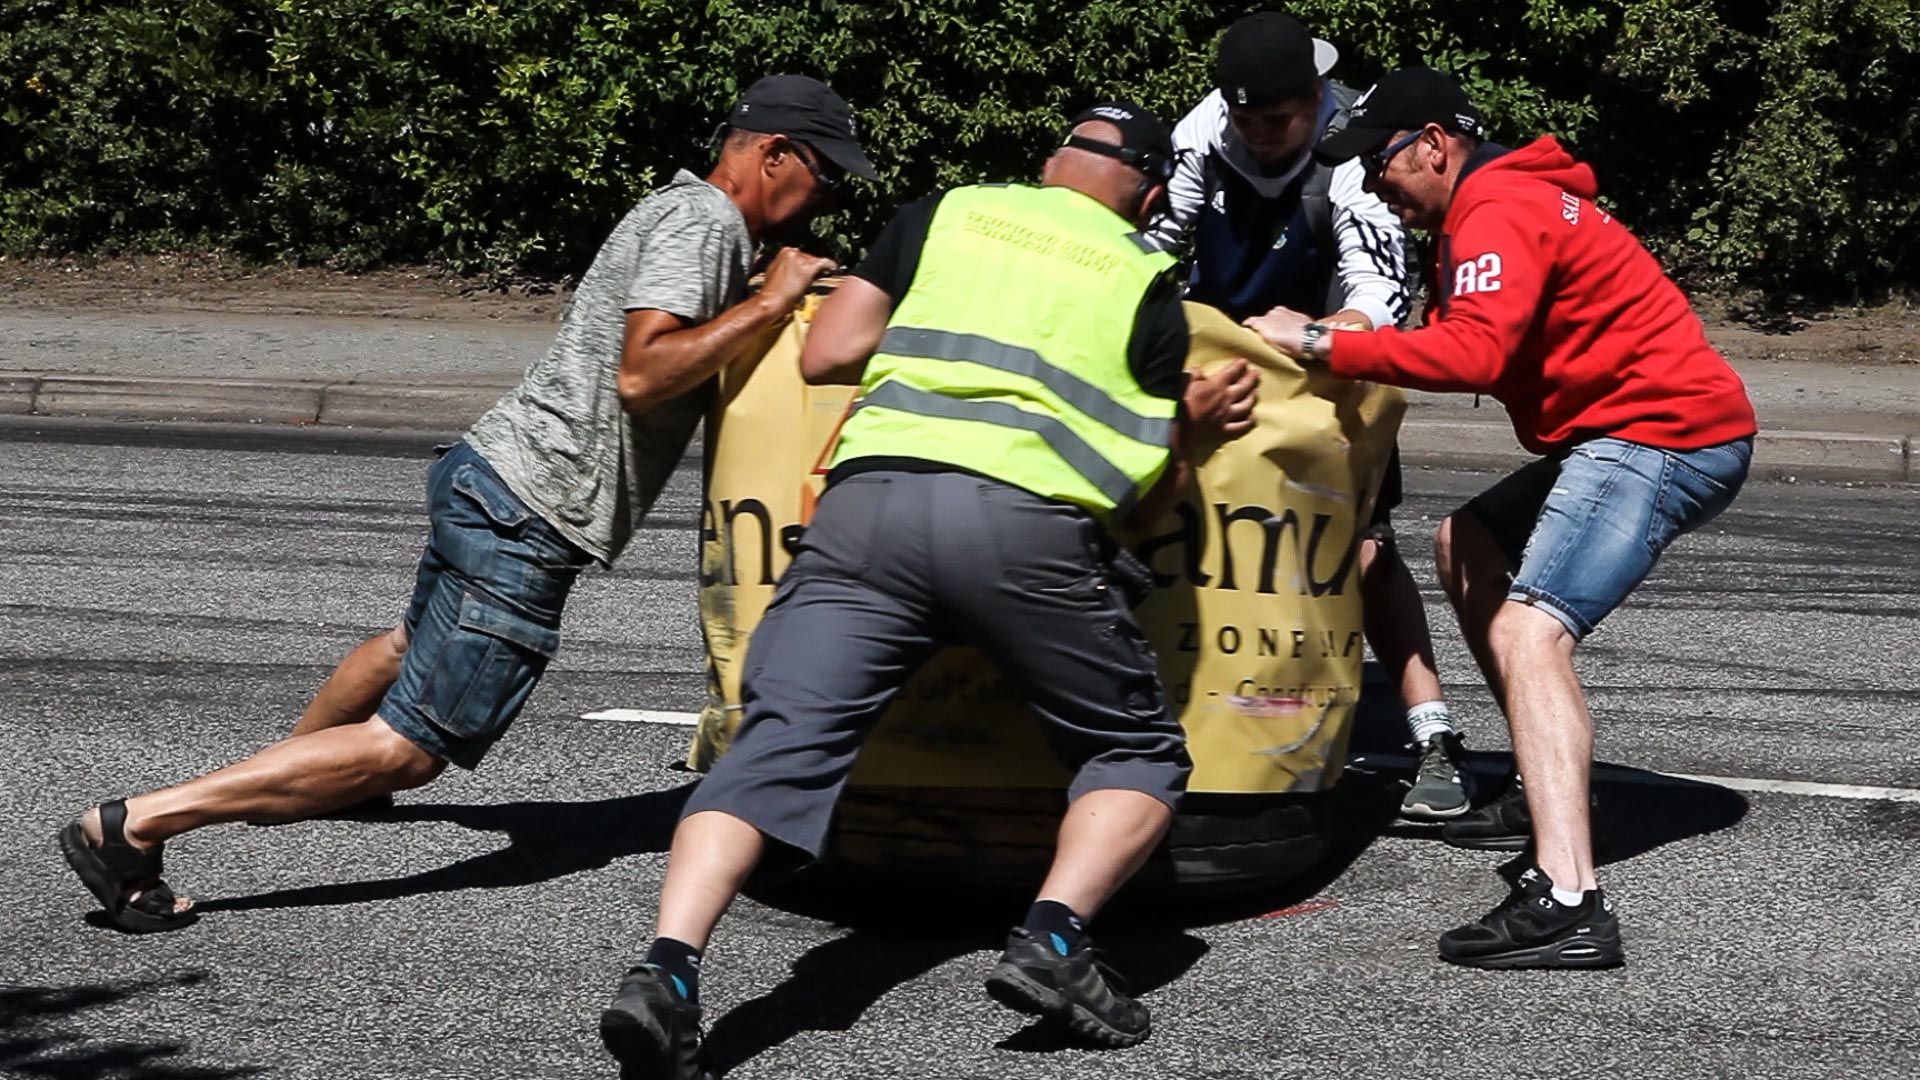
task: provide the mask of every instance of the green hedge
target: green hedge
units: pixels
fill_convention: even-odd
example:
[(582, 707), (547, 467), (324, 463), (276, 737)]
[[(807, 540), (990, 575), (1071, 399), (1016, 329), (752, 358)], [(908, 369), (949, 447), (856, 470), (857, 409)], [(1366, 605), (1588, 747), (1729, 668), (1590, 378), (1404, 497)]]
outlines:
[[(759, 74), (792, 70), (823, 76), (855, 104), (882, 177), (865, 198), (823, 228), (840, 254), (855, 254), (895, 203), (944, 184), (1031, 176), (1064, 115), (1097, 95), (1134, 95), (1174, 119), (1204, 91), (1211, 41), (1232, 18), (1263, 5), (1125, 1), (902, 0), (892, 3), (616, 0), (171, 0), (0, 0), (0, 243), (12, 251), (73, 252), (215, 246), (269, 258), (365, 265), (426, 260), (506, 278), (577, 273), (623, 209), (678, 165), (703, 166), (709, 132), (740, 89)], [(1907, 256), (1919, 222), (1911, 178), (1920, 172), (1920, 4), (1901, 0), (1311, 0), (1290, 8), (1345, 52), (1336, 76), (1361, 85), (1385, 68), (1423, 61), (1459, 74), (1511, 142), (1551, 129), (1597, 166), (1610, 203), (1689, 281), (1835, 299), (1876, 296), (1920, 281), (1920, 261)]]

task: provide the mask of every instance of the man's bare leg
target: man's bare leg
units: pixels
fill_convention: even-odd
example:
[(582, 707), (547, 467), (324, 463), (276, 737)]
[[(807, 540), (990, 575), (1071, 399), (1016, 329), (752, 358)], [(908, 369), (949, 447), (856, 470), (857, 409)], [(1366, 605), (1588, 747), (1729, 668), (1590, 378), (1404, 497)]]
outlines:
[[(447, 763), (418, 747), (377, 716), (367, 721), (282, 740), (246, 759), (186, 783), (126, 800), (125, 840), (142, 851), (196, 828), (240, 820), (291, 819), (329, 812), (378, 795), (426, 784), (441, 773)], [(102, 837), (98, 806), (81, 814), (82, 831), (89, 845), (100, 846)], [(192, 904), (181, 896), (175, 909), (185, 911)]]
[[(1157, 846), (1172, 821), (1172, 812), (1164, 802), (1143, 793), (1125, 790), (1097, 790), (1081, 796), (1069, 808), (1061, 826), (1055, 859), (1039, 898), (1062, 903), (1089, 920), (1140, 867)], [(766, 840), (756, 827), (730, 814), (712, 811), (687, 816), (675, 831), (660, 902), (656, 936), (676, 940), (699, 952), (705, 950), (715, 927), (762, 858)]]
[[(246, 759), (183, 784), (127, 799), (126, 835), (135, 846), (144, 848), (204, 826), (242, 820), (293, 818), (323, 813), (378, 795), (419, 786), (438, 776), (447, 763), (417, 746), (376, 716), (368, 721), (290, 738), (269, 746)], [(88, 810), (84, 822), (90, 840), (98, 841), (97, 812)]]
[(1360, 543), (1359, 564), (1364, 626), (1367, 641), (1407, 707), (1442, 699), (1443, 691), (1438, 677), (1424, 604), (1411, 574), (1398, 553), (1396, 544), (1368, 537)]
[(1385, 538), (1365, 537), (1359, 548), (1360, 585), (1366, 637), (1375, 656), (1398, 692), (1410, 738), (1418, 756), (1415, 773), (1399, 809), (1404, 818), (1425, 821), (1447, 820), (1466, 814), (1471, 808), (1471, 788), (1458, 731), (1443, 696), (1422, 596), (1390, 533)]
[(1501, 674), (1517, 769), (1527, 779), (1522, 791), (1530, 820), (1534, 863), (1519, 874), (1507, 898), (1482, 917), (1439, 936), (1440, 959), (1476, 968), (1602, 968), (1618, 965), (1624, 958), (1619, 924), (1598, 888), (1592, 852), (1589, 793), (1592, 750), (1592, 721), (1572, 662), (1577, 643), (1574, 633), (1546, 608), (1519, 600), (1504, 601), (1488, 623), (1486, 643), (1491, 660)]
[(698, 951), (705, 950), (713, 930), (762, 858), (766, 841), (758, 829), (740, 818), (716, 810), (689, 815), (676, 828), (670, 851), (667, 873), (662, 887), (656, 936), (676, 940)]
[(347, 655), (323, 684), (291, 732), (290, 736), (301, 736), (332, 728), (365, 722), (373, 716), (384, 696), (398, 678), (409, 642), (405, 626), (397, 627), (364, 641)]
[(1087, 792), (1070, 804), (1059, 829), (1055, 857), (1036, 900), (1061, 903), (1083, 919), (1091, 920), (1146, 861), (1165, 835), (1172, 821), (1172, 811), (1163, 801), (1141, 792), (1121, 789), (1104, 789)]
[(1517, 772), (1526, 778), (1524, 790), (1534, 829), (1534, 859), (1555, 886), (1568, 891), (1588, 891), (1597, 887), (1592, 848), (1589, 791), (1593, 745), (1591, 716), (1572, 661), (1577, 641), (1560, 620), (1532, 605), (1509, 601), (1502, 605), (1489, 626), (1489, 646), (1502, 673)]
[(1141, 791), (1103, 789), (1087, 792), (1072, 803), (1062, 821), (1053, 865), (1022, 925), (1012, 932), (1002, 957), (984, 981), (987, 992), (1004, 1006), (1060, 1024), (1080, 1040), (1107, 1047), (1133, 1046), (1148, 1036), (1152, 1025), (1148, 1008), (1111, 981), (1085, 948), (1085, 926), (1148, 859), (1166, 833), (1173, 816), (1169, 805)]
[(1502, 679), (1487, 639), (1492, 620), (1507, 598), (1513, 571), (1492, 535), (1470, 513), (1458, 512), (1444, 519), (1434, 535), (1436, 569), (1470, 650), (1503, 712), (1507, 709)]

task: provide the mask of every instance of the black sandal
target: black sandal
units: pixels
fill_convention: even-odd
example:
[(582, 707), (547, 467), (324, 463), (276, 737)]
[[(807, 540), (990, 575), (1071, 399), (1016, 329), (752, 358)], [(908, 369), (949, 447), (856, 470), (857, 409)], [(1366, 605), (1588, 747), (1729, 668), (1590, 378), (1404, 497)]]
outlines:
[(58, 837), (66, 861), (104, 908), (106, 916), (116, 925), (135, 934), (179, 929), (197, 920), (199, 914), (190, 907), (184, 911), (175, 911), (176, 896), (161, 878), (163, 863), (161, 845), (143, 851), (130, 844), (124, 836), (126, 809), (123, 799), (99, 805), (101, 844), (89, 843), (78, 820), (63, 827)]

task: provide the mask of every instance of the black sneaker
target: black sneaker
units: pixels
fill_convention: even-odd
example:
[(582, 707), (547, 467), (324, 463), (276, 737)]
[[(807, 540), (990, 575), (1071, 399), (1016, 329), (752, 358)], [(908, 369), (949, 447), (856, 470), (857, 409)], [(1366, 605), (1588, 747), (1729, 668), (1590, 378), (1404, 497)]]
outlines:
[[(1517, 775), (1498, 798), (1473, 812), (1444, 824), (1441, 831), (1442, 838), (1449, 845), (1465, 849), (1517, 852), (1530, 850), (1533, 842), (1531, 814), (1525, 796), (1522, 779)], [(1590, 789), (1589, 810), (1597, 812), (1599, 805), (1598, 795)]]
[(984, 982), (988, 992), (996, 1001), (1020, 1012), (1053, 1020), (1082, 1040), (1101, 1047), (1114, 1048), (1133, 1046), (1144, 1040), (1150, 1032), (1150, 1015), (1147, 1007), (1127, 994), (1124, 985), (1086, 942), (1068, 952), (1040, 940), (1024, 928), (1012, 929), (1002, 958)]
[(1474, 811), (1444, 824), (1441, 831), (1442, 838), (1449, 845), (1466, 849), (1516, 852), (1526, 850), (1532, 843), (1532, 822), (1521, 781), (1517, 776), (1499, 797)]
[(1555, 969), (1588, 969), (1616, 967), (1625, 962), (1618, 921), (1603, 893), (1597, 889), (1586, 892), (1579, 905), (1565, 906), (1552, 897), (1550, 881), (1535, 867), (1521, 874), (1506, 899), (1481, 919), (1443, 934), (1439, 940), (1439, 957), (1451, 963), (1482, 969), (1550, 968)]
[(600, 1015), (600, 1033), (604, 1046), (624, 1066), (623, 1076), (639, 1080), (709, 1080), (701, 1051), (700, 1008), (688, 1002), (668, 984), (668, 977), (658, 966), (642, 965), (631, 968), (623, 978), (611, 1004)]

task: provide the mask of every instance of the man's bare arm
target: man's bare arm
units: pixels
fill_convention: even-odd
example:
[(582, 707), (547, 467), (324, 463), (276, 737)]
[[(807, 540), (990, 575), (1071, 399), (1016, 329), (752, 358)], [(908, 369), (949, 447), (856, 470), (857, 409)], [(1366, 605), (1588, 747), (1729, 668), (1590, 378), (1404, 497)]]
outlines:
[(1171, 511), (1192, 479), (1194, 470), (1183, 449), (1182, 423), (1177, 422), (1174, 430), (1168, 463), (1159, 478), (1129, 513), (1124, 523), (1127, 528), (1138, 531), (1150, 529)]
[(813, 319), (800, 360), (802, 376), (808, 384), (859, 384), (869, 359), (882, 340), (892, 308), (892, 298), (880, 287), (859, 277), (850, 276), (823, 302)]
[(617, 388), (624, 411), (640, 414), (693, 389), (724, 367), (746, 344), (789, 313), (815, 279), (832, 269), (834, 262), (787, 247), (774, 258), (759, 292), (705, 323), (691, 327), (684, 318), (658, 309), (636, 309), (627, 313)]
[(1188, 383), (1179, 406), (1172, 434), (1169, 463), (1159, 479), (1129, 515), (1126, 524), (1133, 529), (1149, 528), (1172, 509), (1195, 474), (1194, 457), (1204, 458), (1220, 442), (1239, 437), (1254, 426), (1253, 410), (1257, 400), (1258, 372), (1246, 360), (1235, 358), (1208, 374), (1188, 371)]

